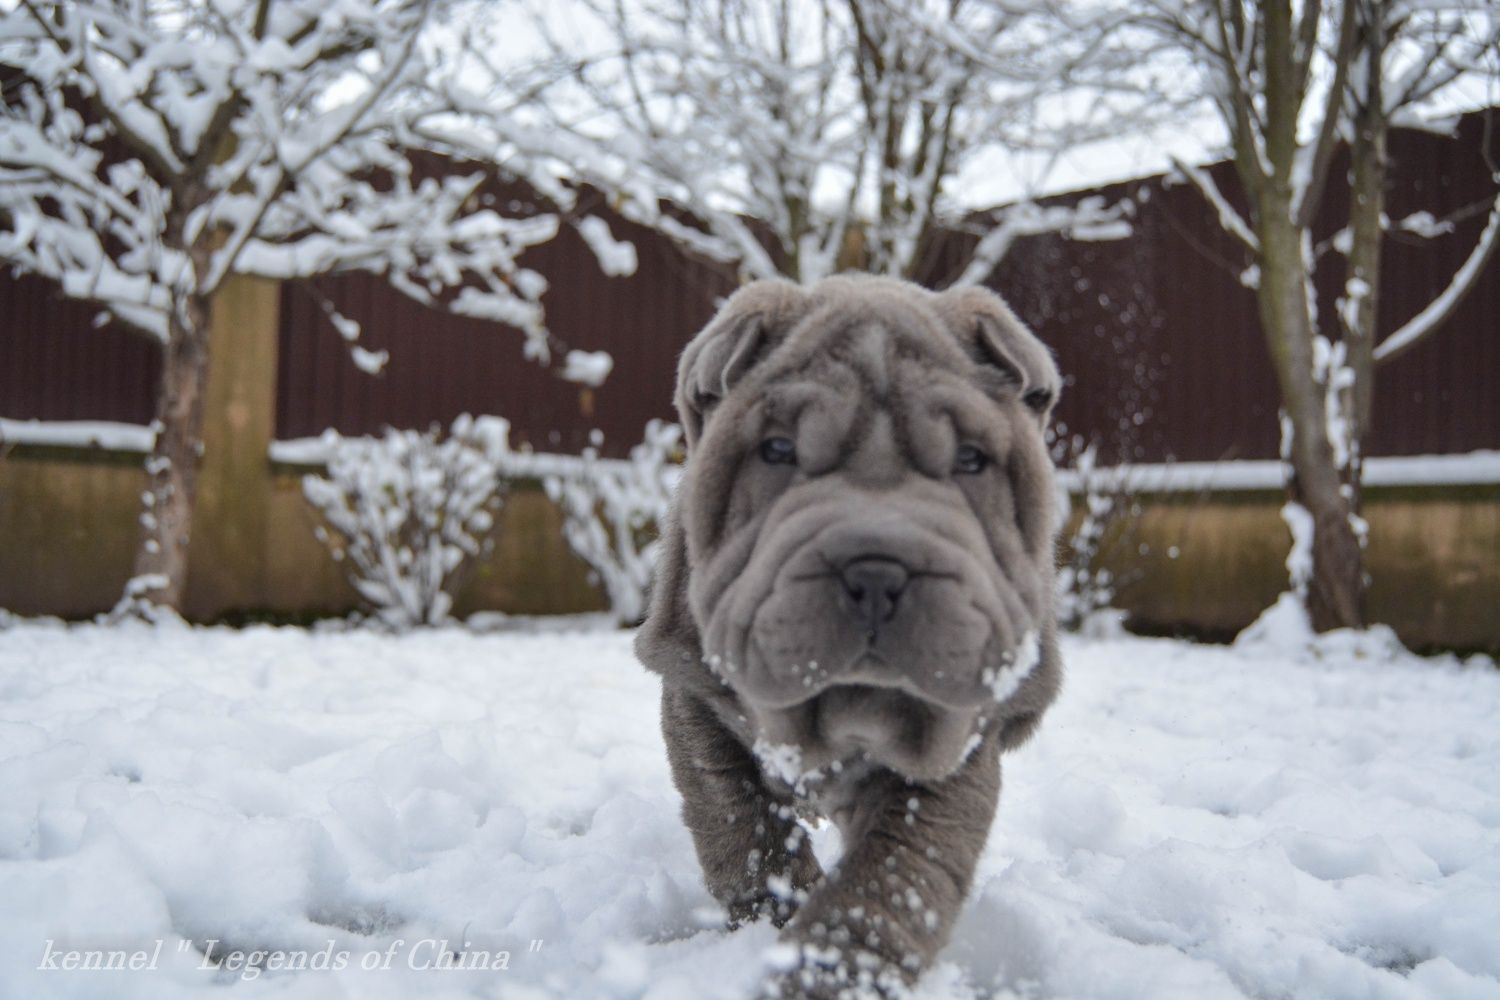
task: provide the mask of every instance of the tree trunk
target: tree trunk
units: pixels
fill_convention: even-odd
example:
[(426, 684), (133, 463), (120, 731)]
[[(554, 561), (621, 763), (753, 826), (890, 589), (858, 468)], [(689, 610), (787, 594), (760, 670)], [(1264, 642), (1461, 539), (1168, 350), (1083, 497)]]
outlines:
[(180, 612), (186, 583), (192, 519), (201, 454), (205, 391), (209, 359), (210, 299), (192, 295), (172, 319), (163, 355), (155, 422), (157, 432), (151, 455), (146, 464), (148, 486), (142, 497), (141, 532), (133, 573), (121, 603), (121, 611), (148, 616), (153, 609), (168, 608)]
[(1364, 92), (1354, 119), (1350, 149), (1351, 165), (1350, 244), (1344, 293), (1347, 303), (1341, 313), (1343, 342), (1353, 382), (1343, 400), (1345, 415), (1349, 422), (1350, 460), (1346, 475), (1355, 513), (1360, 512), (1365, 438), (1371, 422), (1375, 374), (1374, 350), (1379, 304), (1381, 251), (1384, 239), (1385, 183), (1387, 168), (1387, 122), (1381, 96), (1384, 88), (1382, 55), (1387, 45), (1380, 9), (1365, 8), (1360, 37)]
[(1366, 582), (1362, 546), (1351, 522), (1351, 509), (1336, 489), (1331, 496), (1321, 484), (1322, 474), (1318, 474), (1319, 487), (1310, 488), (1303, 485), (1307, 475), (1294, 459), (1290, 489), (1292, 498), (1306, 508), (1313, 517), (1312, 572), (1305, 599), (1310, 622), (1315, 631), (1324, 632), (1338, 628), (1364, 628)]
[(1292, 469), (1289, 485), (1291, 500), (1305, 508), (1313, 521), (1312, 570), (1304, 598), (1313, 629), (1320, 632), (1339, 627), (1364, 627), (1364, 572), (1362, 548), (1351, 519), (1352, 510), (1334, 456), (1327, 424), (1325, 386), (1315, 377), (1314, 328), (1300, 230), (1289, 220), (1289, 199), (1272, 195), (1265, 197), (1260, 210), (1261, 278), (1258, 293), (1261, 321), (1280, 386), (1284, 411), (1292, 429), (1288, 459)]
[(1380, 288), (1380, 257), (1383, 240), (1385, 134), (1381, 123), (1360, 119), (1351, 146), (1352, 170), (1350, 223), (1351, 242), (1344, 293), (1346, 301), (1341, 312), (1343, 342), (1352, 382), (1340, 401), (1348, 424), (1349, 459), (1344, 474), (1353, 512), (1357, 515), (1361, 508), (1364, 443), (1371, 421), (1375, 374), (1374, 351)]

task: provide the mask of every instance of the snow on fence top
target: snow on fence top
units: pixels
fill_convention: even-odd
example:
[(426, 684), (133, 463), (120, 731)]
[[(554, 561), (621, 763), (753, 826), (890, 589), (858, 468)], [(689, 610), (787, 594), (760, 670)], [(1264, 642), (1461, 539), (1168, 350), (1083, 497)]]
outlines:
[[(1214, 463), (1192, 462), (1123, 465), (1093, 470), (1092, 477), (1108, 477), (1136, 493), (1259, 490), (1281, 489), (1284, 474), (1281, 462), (1269, 460), (1242, 460)], [(1366, 486), (1442, 486), (1500, 484), (1500, 450), (1480, 450), (1462, 454), (1367, 458), (1363, 477)], [(148, 426), (100, 421), (23, 421), (0, 418), (0, 446), (11, 444), (98, 449), (108, 451), (147, 453), (153, 436)], [(525, 478), (577, 474), (584, 460), (578, 456), (540, 452), (513, 452), (508, 462), (515, 475)], [(282, 465), (315, 467), (325, 465), (328, 445), (321, 436), (271, 442), (268, 458)], [(1084, 489), (1077, 472), (1059, 469), (1059, 479), (1071, 492)], [(599, 459), (601, 466), (628, 465), (625, 460)]]
[[(1216, 463), (1194, 462), (1123, 465), (1093, 469), (1094, 488), (1119, 486), (1135, 493), (1264, 490), (1280, 490), (1285, 480), (1285, 466), (1278, 460), (1241, 460)], [(1375, 457), (1365, 460), (1363, 482), (1365, 486), (1446, 486), (1500, 483), (1500, 451), (1484, 450), (1463, 454)], [(1071, 491), (1083, 490), (1082, 476), (1073, 469), (1061, 469), (1058, 478)]]
[[(579, 474), (585, 466), (585, 460), (581, 456), (538, 452), (508, 451), (504, 462), (508, 473), (517, 478), (542, 478), (546, 476), (566, 476)], [(268, 450), (270, 460), (284, 465), (314, 467), (326, 465), (330, 443), (325, 436), (281, 441), (272, 441)], [(605, 467), (627, 468), (630, 463), (622, 459), (596, 459), (598, 465)]]
[(80, 448), (92, 448), (109, 451), (145, 454), (151, 450), (155, 434), (150, 426), (106, 421), (59, 421), (17, 420), (0, 418), (0, 444), (6, 445), (15, 444)]

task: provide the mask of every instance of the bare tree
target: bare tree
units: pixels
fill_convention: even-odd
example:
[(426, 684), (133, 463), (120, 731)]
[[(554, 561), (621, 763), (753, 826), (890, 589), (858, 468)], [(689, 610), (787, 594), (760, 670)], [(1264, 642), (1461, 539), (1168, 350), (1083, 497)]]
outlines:
[[(1500, 237), (1500, 196), (1490, 208), (1485, 230), (1445, 291), (1407, 324), (1383, 335), (1377, 328), (1381, 245), (1392, 224), (1383, 211), (1389, 166), (1385, 148), (1390, 128), (1414, 121), (1453, 85), (1480, 74), (1495, 78), (1500, 19), (1492, 4), (1471, 0), (1427, 2), (1244, 0), (1155, 0), (1142, 4), (1081, 4), (1070, 11), (1078, 47), (1068, 74), (1070, 83), (1111, 95), (1110, 113), (1131, 122), (1130, 102), (1158, 117), (1163, 106), (1186, 113), (1206, 102), (1224, 128), (1248, 212), (1241, 212), (1204, 169), (1178, 164), (1247, 255), (1246, 280), (1256, 288), (1261, 324), (1280, 387), (1289, 500), (1286, 516), (1295, 544), (1293, 581), (1317, 630), (1365, 625), (1364, 521), (1360, 518), (1362, 462), (1377, 363), (1387, 361), (1438, 328), (1474, 284)], [(1319, 316), (1314, 287), (1321, 252), (1311, 233), (1328, 187), (1341, 181), (1330, 172), (1340, 146), (1349, 150), (1350, 210), (1330, 248), (1344, 256), (1344, 290), (1334, 320)]]
[[(1093, 236), (1118, 235), (1124, 220), (1096, 199), (1068, 209), (1023, 203), (998, 212), (964, 217), (952, 196), (954, 180), (989, 151), (1023, 142), (1019, 127), (1038, 85), (1041, 22), (1025, 6), (998, 7), (975, 0), (614, 0), (579, 0), (570, 19), (544, 4), (536, 21), (548, 53), (531, 75), (486, 57), (483, 31), (472, 32), (474, 62), (486, 65), (502, 87), (538, 93), (540, 122), (577, 141), (575, 166), (598, 185), (617, 193), (623, 212), (709, 257), (734, 262), (748, 278), (784, 276), (808, 281), (850, 266), (905, 277), (930, 277), (931, 253), (941, 229), (968, 226), (980, 237), (976, 251), (955, 277), (966, 284), (984, 281), (1017, 236), (1087, 227)], [(579, 38), (603, 40), (581, 47)]]
[[(484, 174), (478, 168), (422, 177), (407, 151), (413, 147), (490, 162), (515, 147), (506, 108), (483, 102), (462, 86), (454, 67), (426, 42), (426, 31), (447, 10), (441, 0), (356, 0), (331, 6), (316, 0), (135, 0), (21, 0), (0, 15), (0, 261), (54, 280), (68, 296), (88, 301), (161, 345), (163, 359), (141, 539), (126, 596), (140, 610), (181, 606), (196, 485), (214, 295), (233, 274), (296, 280), (350, 269), (384, 273), (397, 289), (419, 300), (523, 329), (529, 356), (545, 359), (550, 347), (539, 303), (546, 281), (517, 261), (526, 248), (553, 238), (560, 225), (556, 212), (508, 219), (483, 206), (476, 194)], [(535, 182), (566, 209), (568, 191), (539, 172)], [(590, 242), (604, 250), (608, 231), (578, 220)]]

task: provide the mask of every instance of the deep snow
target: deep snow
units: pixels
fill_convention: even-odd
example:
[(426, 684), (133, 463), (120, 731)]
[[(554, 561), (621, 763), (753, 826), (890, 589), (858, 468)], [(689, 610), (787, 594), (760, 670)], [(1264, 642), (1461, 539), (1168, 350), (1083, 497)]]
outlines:
[[(742, 997), (751, 995), (775, 935), (766, 925), (726, 934), (716, 929), (666, 769), (656, 723), (657, 682), (633, 661), (625, 632), (473, 634), (456, 628), (410, 635), (13, 622), (0, 630), (0, 997), (242, 997)], [(1500, 674), (1489, 661), (1418, 660), (1375, 640), (1326, 640), (1317, 650), (1261, 644), (1236, 649), (1122, 638), (1066, 643), (1066, 690), (1032, 743), (1008, 759), (999, 817), (956, 939), (917, 991), (920, 997), (1500, 997)], [(208, 940), (234, 965), (234, 948), (347, 956), (338, 973), (201, 968)], [(46, 971), (48, 938), (56, 961), (69, 949), (158, 950), (154, 971)], [(507, 970), (432, 969), (442, 940), (472, 957), (509, 950)], [(359, 963), (391, 954), (390, 969), (362, 972)]]

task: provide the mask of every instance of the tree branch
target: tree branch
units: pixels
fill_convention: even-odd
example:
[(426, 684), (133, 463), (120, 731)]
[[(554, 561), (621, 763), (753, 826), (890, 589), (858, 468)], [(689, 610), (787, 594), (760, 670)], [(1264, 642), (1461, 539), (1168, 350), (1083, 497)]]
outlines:
[(1357, 20), (1354, 0), (1344, 0), (1338, 41), (1334, 56), (1334, 75), (1324, 102), (1317, 135), (1311, 146), (1303, 183), (1298, 193), (1300, 198), (1293, 206), (1296, 222), (1302, 228), (1309, 227), (1316, 216), (1326, 184), (1327, 174), (1337, 147), (1338, 128), (1346, 95), (1349, 68), (1357, 38)]
[(1199, 191), (1215, 210), (1222, 227), (1251, 253), (1258, 256), (1260, 249), (1259, 241), (1253, 229), (1223, 195), (1207, 169), (1195, 167), (1174, 156), (1171, 162)]
[(1457, 309), (1477, 284), (1500, 242), (1500, 196), (1497, 196), (1485, 227), (1468, 257), (1443, 292), (1425, 308), (1382, 342), (1373, 352), (1376, 363), (1384, 363), (1402, 355), (1441, 326)]

